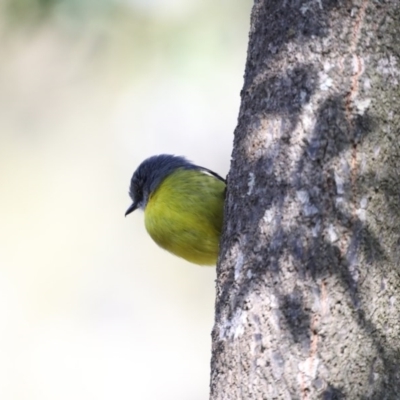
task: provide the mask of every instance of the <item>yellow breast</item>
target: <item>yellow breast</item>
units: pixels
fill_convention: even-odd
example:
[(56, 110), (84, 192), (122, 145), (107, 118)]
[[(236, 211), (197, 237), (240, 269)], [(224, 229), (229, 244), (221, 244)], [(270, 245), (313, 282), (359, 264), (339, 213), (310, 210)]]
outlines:
[(204, 265), (216, 265), (219, 249), (219, 243), (223, 221), (223, 213), (225, 190), (225, 183), (214, 177), (197, 170), (190, 170), (180, 169), (175, 171), (164, 180), (150, 197), (145, 210), (145, 225), (148, 232), (157, 244), (168, 251), (193, 263)]

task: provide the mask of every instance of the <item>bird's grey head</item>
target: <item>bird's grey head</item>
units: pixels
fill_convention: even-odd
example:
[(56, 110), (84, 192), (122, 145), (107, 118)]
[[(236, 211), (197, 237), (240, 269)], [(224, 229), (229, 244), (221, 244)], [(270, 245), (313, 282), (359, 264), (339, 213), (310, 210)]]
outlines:
[(163, 154), (161, 155), (153, 156), (143, 161), (135, 171), (131, 179), (129, 194), (133, 202), (126, 212), (125, 216), (129, 214), (138, 208), (145, 209), (150, 195), (158, 186), (162, 181), (166, 177), (171, 173), (178, 168), (194, 169), (198, 168), (183, 157)]

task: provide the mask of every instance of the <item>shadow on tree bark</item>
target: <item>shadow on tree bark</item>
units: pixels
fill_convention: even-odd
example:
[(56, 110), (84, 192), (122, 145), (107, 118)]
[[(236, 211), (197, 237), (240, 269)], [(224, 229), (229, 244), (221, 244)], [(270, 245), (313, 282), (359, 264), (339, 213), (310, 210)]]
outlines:
[[(376, 106), (358, 112), (354, 107), (352, 93), (357, 77), (353, 73), (355, 52), (349, 44), (331, 38), (349, 30), (350, 41), (355, 42), (363, 11), (373, 14), (364, 30), (373, 30), (381, 45), (391, 49), (398, 43), (394, 27), (386, 35), (385, 24), (394, 25), (400, 20), (399, 7), (390, 16), (387, 10), (390, 2), (380, 3), (327, 0), (300, 3), (294, 0), (256, 0), (253, 8), (249, 48), (239, 121), (235, 133), (232, 168), (228, 178), (225, 224), (218, 273), (216, 321), (234, 321), (238, 310), (250, 310), (249, 294), (268, 288), (268, 294), (278, 306), (269, 314), (289, 332), (292, 346), (298, 346), (304, 354), (309, 354), (316, 328), (312, 301), (322, 298), (325, 282), (335, 282), (340, 295), (334, 301), (345, 302), (349, 313), (346, 317), (371, 339), (373, 350), (361, 348), (358, 357), (372, 358), (360, 368), (371, 367), (366, 387), (357, 388), (357, 399), (396, 399), (400, 390), (400, 355), (397, 342), (385, 333), (395, 326), (388, 311), (383, 322), (373, 318), (376, 310), (395, 309), (396, 298), (388, 298), (387, 286), (400, 290), (400, 149), (398, 132), (382, 132), (383, 112), (379, 104), (392, 105), (386, 99), (398, 97), (398, 90), (387, 80), (384, 90), (375, 95)], [(331, 51), (331, 43), (339, 55), (346, 54), (335, 78), (345, 89), (334, 94), (320, 97), (311, 134), (300, 136), (307, 119), (304, 115), (313, 100), (328, 82), (321, 82), (323, 65), (311, 62), (314, 52), (322, 57)], [(365, 160), (357, 160), (358, 150), (370, 144), (387, 149), (376, 173), (364, 170)], [(327, 380), (325, 389), (319, 391), (319, 399), (330, 400), (347, 398), (349, 387)], [(224, 351), (224, 340), (214, 329), (212, 369), (214, 374), (220, 373), (217, 360)], [(281, 379), (285, 357), (275, 349), (270, 358), (275, 379)], [(283, 289), (288, 274), (304, 284), (311, 282), (309, 299), (305, 298), (304, 286), (292, 288), (289, 293)], [(286, 211), (301, 204), (299, 216), (288, 224)], [(380, 77), (392, 73), (394, 62), (383, 64)], [(370, 59), (370, 71), (364, 72), (376, 85), (375, 67)], [(249, 325), (263, 326), (260, 316), (252, 314)], [(255, 343), (263, 343), (262, 336), (268, 333), (259, 330), (255, 335)], [(294, 146), (300, 147), (299, 155), (292, 156)], [(380, 234), (379, 223), (390, 231)], [(286, 169), (282, 159), (282, 154), (288, 154)], [(379, 291), (373, 286), (374, 280), (380, 282)], [(264, 345), (257, 345), (260, 352), (266, 352)], [(372, 214), (375, 209), (381, 209), (383, 213)], [(227, 339), (235, 340), (234, 333)], [(388, 169), (381, 166), (388, 162)], [(304, 57), (304, 50), (310, 57)]]
[[(350, 151), (363, 143), (376, 127), (373, 116), (368, 114), (359, 115), (349, 122), (346, 113), (346, 96), (329, 97), (320, 107), (315, 129), (310, 140), (304, 142), (303, 151), (289, 182), (280, 179), (275, 170), (274, 148), (269, 151), (269, 155), (258, 159), (253, 167), (258, 171), (254, 187), (275, 187), (274, 195), (267, 193), (262, 199), (262, 208), (255, 205), (260, 199), (256, 193), (247, 196), (243, 210), (248, 210), (248, 215), (242, 215), (238, 223), (248, 220), (248, 224), (232, 229), (236, 232), (248, 233), (250, 238), (259, 236), (258, 232), (246, 232), (249, 226), (258, 229), (262, 220), (266, 218), (266, 210), (274, 209), (274, 235), (266, 240), (264, 247), (260, 247), (258, 240), (245, 246), (254, 249), (252, 256), (243, 266), (243, 276), (249, 280), (245, 285), (235, 279), (235, 269), (231, 269), (216, 303), (216, 319), (218, 320), (222, 305), (231, 297), (231, 313), (238, 307), (246, 309), (245, 299), (257, 281), (267, 280), (274, 283), (280, 310), (295, 343), (301, 343), (306, 347), (310, 346), (311, 319), (310, 310), (303, 301), (302, 293), (295, 290), (289, 295), (280, 292), (280, 262), (282, 258), (291, 257), (299, 278), (322, 279), (326, 276), (336, 275), (353, 310), (353, 319), (372, 339), (377, 351), (384, 361), (381, 367), (382, 374), (386, 377), (372, 394), (365, 394), (364, 399), (384, 399), (388, 389), (388, 382), (392, 382), (393, 389), (398, 388), (400, 355), (379, 333), (379, 329), (367, 318), (359, 292), (359, 288), (371, 268), (385, 268), (386, 255), (379, 239), (357, 215), (359, 204), (355, 203), (355, 192), (366, 186), (379, 186), (388, 202), (388, 206), (396, 210), (393, 216), (397, 223), (393, 226), (400, 226), (399, 219), (399, 185), (389, 176), (378, 182), (368, 175), (359, 177), (355, 183), (349, 180), (341, 181), (327, 165), (344, 151)], [(286, 115), (288, 120), (278, 146), (290, 146), (291, 135), (299, 122), (300, 112), (309, 101), (318, 83), (316, 71), (310, 64), (290, 70), (280, 76), (275, 76), (259, 83), (252, 91), (255, 95), (265, 99), (257, 104), (258, 120), (249, 122), (243, 116), (242, 125), (237, 128), (241, 135), (246, 135), (246, 128), (262, 124), (263, 119), (276, 115)], [(304, 209), (305, 216), (316, 231), (310, 238), (305, 231), (310, 227), (295, 225), (289, 231), (280, 226), (284, 198), (299, 195), (292, 188), (308, 193), (307, 205)], [(339, 225), (345, 230), (351, 230), (351, 242), (345, 251), (340, 246), (340, 237), (326, 237), (326, 233), (318, 230), (318, 226), (328, 226)], [(344, 393), (339, 389), (329, 385), (322, 395), (322, 399), (345, 399)], [(355, 254), (359, 249), (363, 252), (368, 270), (361, 270), (357, 264)], [(344, 206), (336, 201), (338, 192), (342, 194)], [(322, 191), (324, 196), (322, 205), (318, 199)], [(232, 298), (232, 287), (236, 293)], [(231, 193), (236, 190), (230, 186)]]

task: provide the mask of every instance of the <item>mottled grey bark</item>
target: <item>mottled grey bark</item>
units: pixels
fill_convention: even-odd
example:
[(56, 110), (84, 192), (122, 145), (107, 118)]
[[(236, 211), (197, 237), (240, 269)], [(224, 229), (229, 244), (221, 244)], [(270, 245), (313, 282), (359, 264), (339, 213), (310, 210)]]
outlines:
[(212, 357), (211, 400), (233, 399), (400, 399), (400, 42), (400, 2), (395, 0), (355, 1), (335, 0), (257, 0), (254, 4), (242, 100), (228, 181), (225, 225), (217, 274), (217, 295)]

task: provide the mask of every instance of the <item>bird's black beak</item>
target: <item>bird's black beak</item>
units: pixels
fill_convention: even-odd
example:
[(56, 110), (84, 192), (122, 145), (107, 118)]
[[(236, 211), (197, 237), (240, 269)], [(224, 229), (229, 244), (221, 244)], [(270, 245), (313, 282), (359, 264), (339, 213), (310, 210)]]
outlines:
[(137, 209), (138, 205), (135, 201), (130, 207), (126, 210), (125, 217)]

